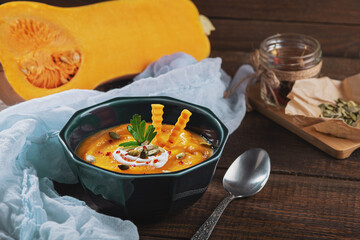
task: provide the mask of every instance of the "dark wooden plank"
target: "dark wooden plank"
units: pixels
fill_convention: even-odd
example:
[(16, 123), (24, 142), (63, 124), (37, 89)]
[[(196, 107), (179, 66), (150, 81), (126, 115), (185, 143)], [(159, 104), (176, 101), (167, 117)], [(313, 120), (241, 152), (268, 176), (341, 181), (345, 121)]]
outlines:
[(140, 236), (141, 238), (141, 240), (164, 240), (175, 239), (179, 239), (181, 238), (167, 237), (151, 236)]
[[(360, 223), (358, 203), (358, 193), (360, 189), (358, 182), (308, 177), (272, 174), (265, 188), (255, 196), (249, 198), (234, 200), (225, 211), (212, 234), (211, 239), (331, 239), (356, 238), (360, 232)], [(154, 236), (154, 228), (158, 237), (190, 238), (212, 212), (216, 206), (227, 194), (222, 187), (222, 178), (225, 170), (217, 170), (215, 177), (207, 191), (201, 199), (191, 207), (176, 215), (168, 217), (159, 222), (147, 224), (139, 224), (138, 228), (141, 236)]]
[(252, 19), (278, 21), (289, 21), (306, 22), (329, 23), (354, 24), (360, 24), (360, 2), (356, 0), (348, 0), (344, 1), (336, 0), (320, 0), (316, 1), (310, 0), (304, 0), (300, 2), (296, 2), (291, 0), (284, 0), (280, 1), (276, 0), (254, 0), (250, 1), (242, 0), (194, 0), (194, 2), (198, 8), (200, 13), (210, 17), (242, 19)]
[[(220, 1), (216, 0), (194, 0), (195, 5), (198, 7), (200, 13), (210, 17), (242, 19), (258, 19), (276, 21), (286, 21), (309, 22), (325, 23), (356, 24), (360, 24), (360, 18), (358, 17), (360, 13), (360, 5), (359, 1), (353, 0), (342, 1), (338, 0), (320, 0), (320, 1), (304, 0), (299, 3), (289, 0), (278, 1), (274, 0), (255, 0), (251, 1), (239, 0), (224, 0)], [(57, 6), (68, 7), (85, 5), (99, 2), (103, 2), (100, 0), (75, 0), (71, 1), (51, 0), (41, 0), (36, 2), (41, 2)], [(0, 4), (8, 1), (4, 0), (0, 0)]]
[(343, 57), (358, 58), (360, 55), (360, 26), (341, 25), (319, 24), (284, 22), (276, 22), (252, 20), (213, 19), (213, 23), (217, 29), (211, 34), (210, 39), (213, 50), (230, 51), (252, 51), (255, 49), (259, 48), (260, 42), (267, 37), (278, 33), (282, 33), (286, 32), (306, 34), (314, 37), (320, 42), (324, 55), (327, 56)]

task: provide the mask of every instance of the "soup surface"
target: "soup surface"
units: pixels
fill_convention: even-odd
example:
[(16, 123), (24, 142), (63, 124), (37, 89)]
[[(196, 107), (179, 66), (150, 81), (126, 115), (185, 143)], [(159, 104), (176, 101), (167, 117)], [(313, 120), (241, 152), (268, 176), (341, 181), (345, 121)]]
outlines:
[[(135, 148), (119, 147), (119, 144), (135, 140), (127, 129), (129, 124), (125, 124), (98, 132), (84, 140), (77, 149), (78, 156), (92, 164), (108, 170), (129, 174), (142, 174), (163, 173), (177, 171), (188, 168), (201, 162), (207, 159), (214, 153), (208, 141), (198, 134), (182, 128), (179, 136), (176, 141), (170, 144), (164, 144), (169, 137), (174, 126), (166, 124), (162, 125), (161, 132), (159, 132), (150, 144), (144, 144)], [(146, 125), (149, 126), (148, 122)]]

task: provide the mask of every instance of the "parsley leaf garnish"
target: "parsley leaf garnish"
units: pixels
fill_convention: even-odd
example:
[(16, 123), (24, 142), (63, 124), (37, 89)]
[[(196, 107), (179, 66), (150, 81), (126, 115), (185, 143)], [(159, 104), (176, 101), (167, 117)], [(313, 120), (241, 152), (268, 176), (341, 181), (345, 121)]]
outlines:
[(157, 134), (157, 132), (155, 132), (155, 127), (153, 125), (149, 125), (146, 131), (145, 136), (145, 141), (147, 140), (149, 143), (150, 145), (150, 143), (154, 138)]
[(141, 120), (141, 116), (139, 114), (135, 114), (130, 121), (130, 125), (127, 126), (127, 129), (131, 135), (132, 135), (135, 140), (136, 141), (133, 141), (122, 143), (118, 146), (127, 147), (135, 146), (140, 146), (143, 142), (148, 141), (148, 145), (151, 142), (156, 135), (155, 129), (153, 125), (149, 125), (146, 129), (146, 124), (145, 120)]

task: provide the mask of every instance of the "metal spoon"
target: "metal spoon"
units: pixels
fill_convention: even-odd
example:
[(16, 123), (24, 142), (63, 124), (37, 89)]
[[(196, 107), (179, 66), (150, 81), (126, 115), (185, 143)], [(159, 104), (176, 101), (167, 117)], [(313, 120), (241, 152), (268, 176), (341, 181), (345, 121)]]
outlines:
[(258, 148), (255, 148), (248, 150), (239, 156), (231, 165), (225, 174), (223, 180), (223, 187), (231, 194), (223, 200), (217, 207), (212, 214), (192, 237), (191, 240), (204, 239), (208, 239), (223, 212), (227, 206), (233, 199), (246, 197), (254, 195), (260, 191), (265, 186), (270, 174), (270, 159), (268, 154), (265, 150)]

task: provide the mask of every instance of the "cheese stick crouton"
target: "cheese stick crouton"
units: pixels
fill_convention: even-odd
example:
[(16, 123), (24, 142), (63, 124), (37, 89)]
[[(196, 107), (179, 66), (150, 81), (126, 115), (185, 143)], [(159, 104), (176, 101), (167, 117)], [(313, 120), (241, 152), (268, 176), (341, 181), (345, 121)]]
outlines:
[(176, 142), (181, 132), (186, 126), (187, 122), (189, 121), (190, 117), (192, 114), (189, 110), (185, 109), (181, 112), (181, 114), (172, 130), (168, 140), (166, 144), (165, 145), (169, 147), (171, 145)]

